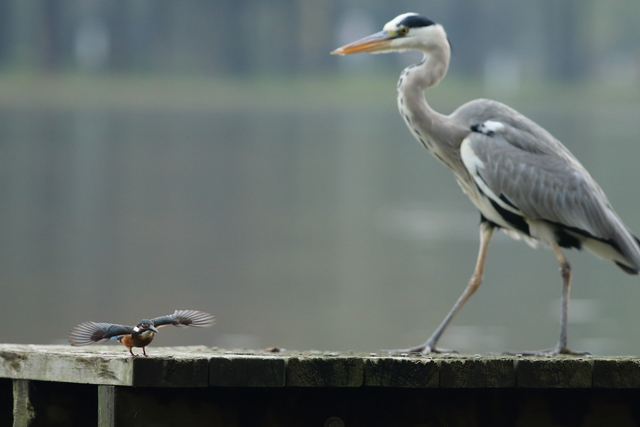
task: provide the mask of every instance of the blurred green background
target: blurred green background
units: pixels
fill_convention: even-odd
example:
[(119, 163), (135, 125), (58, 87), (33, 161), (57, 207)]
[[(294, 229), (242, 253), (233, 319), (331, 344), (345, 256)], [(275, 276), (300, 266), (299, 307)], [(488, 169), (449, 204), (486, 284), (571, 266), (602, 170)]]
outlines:
[[(156, 345), (204, 344), (209, 346), (372, 351), (423, 343), (447, 312), (468, 281), (475, 262), (479, 216), (449, 173), (414, 140), (396, 111), (395, 84), (401, 69), (420, 57), (414, 54), (330, 56), (332, 49), (378, 30), (395, 15), (412, 10), (445, 25), (454, 50), (448, 78), (426, 95), (433, 108), (446, 114), (468, 100), (484, 96), (505, 102), (541, 124), (567, 145), (598, 181), (625, 222), (640, 233), (638, 124), (640, 120), (640, 4), (636, 0), (605, 2), (594, 0), (439, 0), (423, 1), (255, 0), (0, 0), (0, 343), (64, 343), (69, 327), (88, 320), (135, 324), (138, 320), (185, 308), (211, 311), (219, 323), (208, 330), (162, 330)], [(484, 283), (443, 337), (441, 346), (474, 353), (546, 348), (555, 344), (559, 325), (560, 275), (552, 252), (533, 249), (499, 234), (491, 247)], [(640, 280), (591, 255), (568, 251), (574, 270), (569, 347), (598, 354), (639, 354)]]

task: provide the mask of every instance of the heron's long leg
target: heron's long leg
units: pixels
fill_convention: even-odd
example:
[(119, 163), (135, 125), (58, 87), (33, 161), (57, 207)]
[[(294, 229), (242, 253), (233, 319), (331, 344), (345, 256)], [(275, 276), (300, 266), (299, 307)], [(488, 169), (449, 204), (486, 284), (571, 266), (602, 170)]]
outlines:
[(394, 350), (390, 351), (394, 353), (413, 352), (420, 352), (424, 354), (444, 351), (436, 348), (436, 344), (442, 334), (453, 318), (460, 310), (471, 296), (475, 293), (482, 281), (486, 258), (489, 246), (494, 230), (494, 225), (484, 220), (480, 225), (480, 242), (477, 260), (474, 272), (467, 286), (452, 308), (434, 332), (424, 344), (408, 349)]
[(566, 354), (581, 355), (588, 354), (588, 352), (575, 352), (570, 350), (567, 345), (568, 311), (572, 273), (571, 267), (567, 259), (558, 244), (554, 244), (553, 247), (554, 252), (560, 264), (560, 270), (562, 278), (561, 313), (560, 332), (558, 342), (555, 348), (537, 351), (532, 351), (512, 353), (510, 354), (517, 354), (541, 356), (550, 356), (560, 354)]
[(554, 243), (553, 250), (560, 264), (560, 270), (562, 278), (561, 313), (561, 319), (559, 339), (555, 350), (559, 353), (571, 353), (567, 346), (568, 313), (568, 308), (572, 275), (572, 270), (570, 264), (558, 245)]

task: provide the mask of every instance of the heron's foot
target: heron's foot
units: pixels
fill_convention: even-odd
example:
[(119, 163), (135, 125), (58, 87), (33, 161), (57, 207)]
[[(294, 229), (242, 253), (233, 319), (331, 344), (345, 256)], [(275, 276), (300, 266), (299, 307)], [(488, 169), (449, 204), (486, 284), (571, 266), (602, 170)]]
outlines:
[(573, 351), (566, 347), (555, 346), (557, 347), (549, 349), (534, 351), (510, 352), (506, 352), (503, 354), (513, 355), (534, 356), (547, 357), (559, 355), (571, 355), (575, 356), (590, 355), (590, 353), (585, 351)]
[(385, 349), (380, 351), (383, 352), (395, 355), (401, 354), (405, 354), (418, 353), (423, 355), (430, 354), (453, 353), (457, 353), (457, 351), (448, 349), (438, 348), (433, 345), (425, 344), (405, 349)]

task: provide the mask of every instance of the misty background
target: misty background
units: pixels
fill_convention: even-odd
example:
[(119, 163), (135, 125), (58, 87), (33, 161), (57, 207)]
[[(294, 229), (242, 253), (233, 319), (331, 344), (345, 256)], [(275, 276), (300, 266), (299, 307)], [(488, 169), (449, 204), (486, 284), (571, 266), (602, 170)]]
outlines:
[[(444, 25), (454, 49), (449, 75), (441, 85), (426, 92), (434, 109), (447, 114), (466, 101), (483, 96), (507, 103), (547, 128), (575, 154), (604, 189), (620, 216), (633, 231), (640, 232), (638, 124), (640, 120), (640, 3), (635, 0), (604, 2), (593, 0), (432, 0), (428, 1), (336, 0), (0, 0), (0, 322), (0, 343), (65, 344), (67, 330), (87, 320), (129, 324), (185, 308), (215, 313), (218, 325), (205, 330), (162, 329), (154, 345), (205, 345), (226, 348), (268, 348), (373, 351), (421, 344), (437, 326), (462, 291), (472, 272), (477, 252), (479, 215), (450, 174), (414, 140), (396, 110), (395, 85), (401, 69), (420, 58), (416, 53), (338, 57), (328, 55), (335, 47), (373, 33), (401, 12), (416, 11)], [(555, 255), (498, 234), (491, 246), (483, 284), (442, 338), (440, 346), (473, 353), (541, 349), (555, 345), (559, 326), (561, 282)], [(574, 269), (568, 346), (602, 356), (640, 353), (640, 280), (585, 252), (566, 251)]]

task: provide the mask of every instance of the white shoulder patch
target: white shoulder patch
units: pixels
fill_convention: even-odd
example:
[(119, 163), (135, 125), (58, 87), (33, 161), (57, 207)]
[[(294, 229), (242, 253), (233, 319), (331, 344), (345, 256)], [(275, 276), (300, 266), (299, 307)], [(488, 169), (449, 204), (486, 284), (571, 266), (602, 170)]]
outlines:
[(477, 131), (486, 135), (490, 136), (497, 132), (505, 129), (505, 125), (503, 123), (496, 121), (488, 120), (483, 123), (477, 125)]

